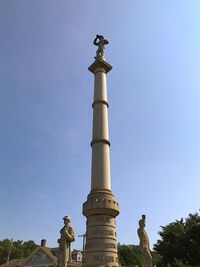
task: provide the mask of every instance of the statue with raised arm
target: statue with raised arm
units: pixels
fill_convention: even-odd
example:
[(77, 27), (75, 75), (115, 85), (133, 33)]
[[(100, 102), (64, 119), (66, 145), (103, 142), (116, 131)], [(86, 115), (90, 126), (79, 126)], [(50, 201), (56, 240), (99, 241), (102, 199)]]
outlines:
[(143, 267), (152, 267), (152, 257), (150, 252), (149, 239), (147, 234), (144, 228), (145, 228), (145, 221), (146, 215), (142, 215), (142, 219), (140, 219), (138, 223), (139, 223), (139, 227), (137, 231), (139, 238), (140, 242), (139, 247), (141, 252), (143, 256)]
[(75, 234), (73, 229), (70, 224), (70, 217), (68, 216), (66, 216), (63, 218), (64, 222), (64, 226), (60, 231), (60, 239), (58, 239), (59, 247), (59, 254), (58, 259), (59, 267), (67, 267), (67, 263), (70, 262), (71, 262), (71, 241), (72, 243), (75, 239)]
[(96, 37), (93, 42), (94, 45), (98, 46), (98, 48), (96, 52), (96, 57), (104, 58), (104, 56), (105, 44), (106, 46), (109, 42), (105, 39), (104, 38), (102, 35), (98, 35), (97, 33)]

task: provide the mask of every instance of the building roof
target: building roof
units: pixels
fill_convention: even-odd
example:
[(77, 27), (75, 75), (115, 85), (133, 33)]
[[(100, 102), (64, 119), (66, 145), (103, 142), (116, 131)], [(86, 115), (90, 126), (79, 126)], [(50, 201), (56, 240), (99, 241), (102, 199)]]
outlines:
[[(1, 267), (22, 267), (36, 254), (37, 254), (38, 251), (41, 250), (51, 259), (53, 264), (56, 265), (57, 265), (58, 261), (58, 259), (56, 255), (58, 254), (59, 249), (58, 247), (52, 248), (42, 246), (38, 246), (27, 258), (23, 259), (14, 259), (8, 262), (8, 265), (5, 263), (1, 265), (0, 266)], [(68, 263), (68, 266), (71, 267), (81, 266), (81, 263), (79, 262), (73, 261), (72, 263)], [(82, 251), (79, 250), (73, 250), (72, 252), (78, 253)]]
[(29, 256), (20, 263), (20, 266), (24, 266), (26, 263), (27, 262), (40, 250), (41, 250), (48, 255), (48, 257), (52, 260), (54, 264), (57, 264), (57, 257), (55, 256), (54, 255), (51, 251), (51, 248), (46, 247), (42, 246), (38, 246)]

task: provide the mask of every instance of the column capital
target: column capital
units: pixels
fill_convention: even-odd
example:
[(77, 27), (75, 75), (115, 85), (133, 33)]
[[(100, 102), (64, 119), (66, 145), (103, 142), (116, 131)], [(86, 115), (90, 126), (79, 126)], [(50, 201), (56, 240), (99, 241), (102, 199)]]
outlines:
[(106, 61), (99, 57), (95, 57), (95, 61), (89, 66), (88, 70), (93, 73), (95, 73), (96, 69), (101, 68), (103, 68), (107, 74), (112, 68), (112, 66), (106, 62)]

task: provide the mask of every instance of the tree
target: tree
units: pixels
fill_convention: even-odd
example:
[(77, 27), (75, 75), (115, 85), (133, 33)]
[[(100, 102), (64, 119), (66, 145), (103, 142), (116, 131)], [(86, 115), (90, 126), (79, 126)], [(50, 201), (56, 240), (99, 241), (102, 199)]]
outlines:
[(154, 250), (160, 255), (160, 259), (158, 261), (157, 266), (160, 267), (166, 266), (169, 264), (174, 267), (183, 266), (197, 266), (200, 262), (200, 217), (198, 213), (190, 214), (185, 220), (181, 219), (171, 223), (165, 226), (161, 226), (162, 230), (159, 232), (161, 239), (156, 242), (158, 243), (154, 245)]
[[(26, 258), (37, 246), (34, 241), (31, 240), (24, 242), (20, 240), (19, 240), (12, 242), (12, 247), (10, 256), (10, 260), (15, 259), (19, 259)], [(7, 260), (9, 250), (11, 245), (11, 241), (9, 239), (5, 239), (1, 241), (0, 242), (0, 264), (2, 264), (6, 262)]]
[(136, 265), (141, 266), (142, 260), (142, 256), (140, 252), (139, 247), (134, 245), (124, 245), (118, 244), (118, 250), (119, 260), (122, 266), (127, 265)]
[(34, 249), (35, 251), (35, 249), (37, 246), (33, 240), (30, 240), (23, 243), (24, 256), (27, 257), (31, 254)]

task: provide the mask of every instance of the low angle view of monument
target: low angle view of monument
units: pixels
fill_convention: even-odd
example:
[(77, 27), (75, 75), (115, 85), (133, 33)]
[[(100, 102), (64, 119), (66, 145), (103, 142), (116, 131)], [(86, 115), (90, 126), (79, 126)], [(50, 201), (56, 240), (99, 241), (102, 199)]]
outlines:
[(71, 256), (71, 242), (75, 241), (75, 234), (73, 229), (71, 225), (70, 224), (70, 217), (68, 216), (66, 216), (63, 218), (64, 222), (64, 226), (60, 231), (60, 239), (58, 239), (59, 247), (59, 255), (58, 259), (59, 267), (67, 267), (67, 263), (72, 261)]
[(85, 258), (84, 267), (101, 267), (105, 266), (110, 267), (117, 267), (118, 265), (117, 243), (116, 234), (116, 225), (115, 218), (119, 213), (119, 206), (111, 190), (110, 165), (110, 148), (108, 124), (108, 108), (106, 75), (112, 68), (112, 66), (106, 62), (104, 54), (105, 45), (109, 43), (102, 35), (97, 35), (93, 43), (98, 46), (96, 54), (95, 60), (88, 68), (94, 75), (94, 100), (92, 105), (93, 109), (93, 129), (91, 145), (92, 149), (91, 187), (91, 189), (86, 201), (83, 205), (83, 215), (87, 218), (86, 229), (86, 237)]
[(150, 251), (149, 239), (147, 234), (145, 230), (145, 223), (146, 215), (142, 215), (142, 219), (140, 219), (138, 223), (139, 223), (139, 227), (137, 231), (139, 239), (140, 240), (139, 247), (143, 257), (143, 267), (152, 267), (152, 257)]
[(199, 190), (200, 156), (199, 141), (200, 129), (199, 124), (200, 51), (199, 22), (200, 0), (153, 1), (145, 0), (110, 1), (28, 0), (0, 0), (0, 145), (0, 267), (200, 267), (200, 211)]

